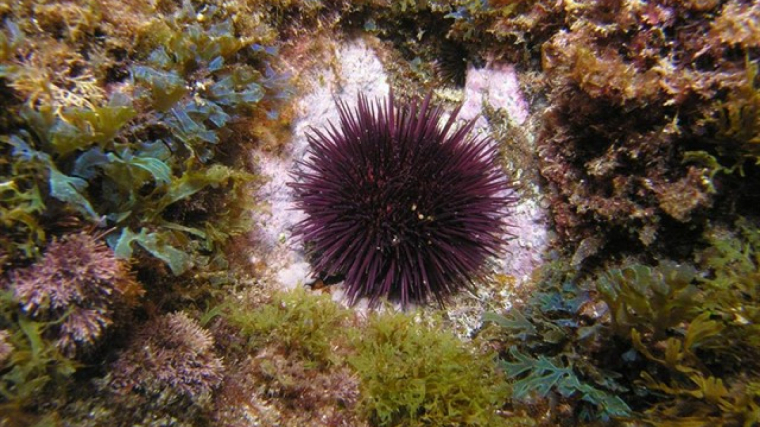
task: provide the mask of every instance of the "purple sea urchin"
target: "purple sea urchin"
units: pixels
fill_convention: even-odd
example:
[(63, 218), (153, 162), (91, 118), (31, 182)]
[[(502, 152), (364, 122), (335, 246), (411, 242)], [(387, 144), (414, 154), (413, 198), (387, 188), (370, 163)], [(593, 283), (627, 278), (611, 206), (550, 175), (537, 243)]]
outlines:
[(473, 280), (483, 273), (486, 258), (500, 254), (504, 246), (507, 208), (515, 199), (508, 193), (509, 181), (498, 166), (495, 143), (487, 137), (471, 137), (472, 120), (455, 129), (458, 108), (442, 123), (443, 109), (431, 105), (429, 94), (419, 106), (417, 102), (396, 105), (392, 92), (387, 101), (372, 104), (361, 94), (355, 111), (351, 111), (346, 104), (339, 102), (340, 130), (333, 125), (325, 131), (314, 130), (308, 137), (309, 146), (305, 160), (300, 161), (294, 184), (296, 205), (307, 217), (295, 226), (294, 233), (308, 244), (314, 270), (322, 274), (345, 276), (346, 291), (351, 303), (368, 296), (372, 305), (382, 296), (397, 299), (404, 305), (412, 301), (423, 302), (433, 297), (439, 301), (461, 288), (472, 286)]

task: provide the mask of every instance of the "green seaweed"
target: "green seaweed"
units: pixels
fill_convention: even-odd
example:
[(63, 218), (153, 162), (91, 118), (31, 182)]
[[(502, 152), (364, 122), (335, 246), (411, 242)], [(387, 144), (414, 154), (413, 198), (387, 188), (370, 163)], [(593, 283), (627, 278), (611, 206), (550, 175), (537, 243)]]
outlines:
[[(189, 199), (206, 188), (224, 186), (234, 194), (253, 179), (252, 175), (214, 161), (218, 145), (230, 134), (225, 128), (232, 122), (263, 108), (270, 108), (287, 96), (286, 83), (265, 64), (272, 51), (255, 49), (251, 40), (238, 38), (230, 21), (201, 25), (188, 1), (176, 13), (155, 19), (140, 46), (149, 49), (142, 60), (137, 60), (130, 68), (134, 89), (132, 98), (125, 92), (115, 91), (106, 102), (59, 107), (31, 101), (19, 108), (19, 130), (1, 139), (12, 147), (12, 160), (3, 174), (4, 187), (2, 197), (3, 226), (13, 238), (3, 238), (3, 247), (10, 258), (22, 253), (35, 257), (46, 233), (38, 217), (51, 207), (46, 201), (48, 197), (62, 202), (64, 207), (100, 226), (115, 227), (108, 241), (115, 248), (118, 244), (120, 256), (132, 256), (131, 242), (139, 242), (142, 248), (168, 265), (174, 274), (183, 274), (190, 266), (205, 266), (208, 253), (216, 251), (228, 236), (239, 231), (241, 222), (232, 215), (223, 214), (217, 223), (178, 224), (167, 217), (167, 210)], [(12, 21), (6, 21), (3, 45), (6, 59), (24, 46), (23, 33)], [(0, 69), (0, 74), (13, 88), (29, 77), (24, 65), (9, 64)], [(266, 70), (263, 74), (242, 56), (264, 62)]]
[(512, 381), (512, 399), (525, 400), (536, 395), (544, 399), (552, 392), (556, 392), (567, 399), (576, 396), (581, 400), (595, 407), (595, 413), (580, 414), (583, 419), (598, 418), (608, 422), (611, 418), (622, 418), (629, 417), (632, 413), (631, 408), (619, 397), (609, 391), (591, 385), (579, 379), (578, 374), (571, 366), (566, 366), (560, 360), (551, 360), (542, 356), (534, 358), (521, 353), (514, 346), (509, 349), (510, 361), (502, 361), (502, 367)]
[(505, 341), (507, 348), (502, 354), (501, 366), (507, 375), (513, 404), (520, 405), (536, 399), (545, 400), (558, 398), (572, 405), (580, 422), (603, 421), (630, 417), (634, 411), (621, 396), (630, 390), (620, 382), (622, 376), (607, 367), (596, 364), (594, 358), (586, 353), (588, 348), (593, 348), (601, 332), (600, 325), (590, 324), (580, 312), (591, 303), (591, 296), (572, 282), (566, 281), (560, 285), (553, 285), (548, 277), (540, 289), (524, 307), (513, 309), (504, 314), (484, 313), (483, 321), (498, 326), (500, 339)]
[(507, 374), (513, 406), (559, 401), (569, 407), (578, 422), (597, 420), (634, 420), (657, 426), (755, 425), (760, 417), (757, 370), (760, 353), (759, 317), (760, 297), (757, 284), (760, 272), (760, 230), (752, 220), (741, 218), (731, 225), (720, 224), (707, 227), (703, 240), (705, 247), (697, 253), (693, 263), (663, 260), (656, 266), (632, 263), (624, 267), (608, 268), (591, 280), (583, 280), (560, 260), (545, 267), (536, 284), (537, 290), (526, 303), (502, 315), (488, 314), (483, 320), (495, 325), (501, 333), (497, 339), (503, 343), (502, 366)]
[(336, 341), (345, 340), (350, 331), (342, 330), (349, 318), (349, 312), (331, 301), (328, 295), (314, 296), (302, 287), (289, 292), (279, 292), (274, 294), (271, 302), (252, 310), (242, 305), (233, 305), (228, 319), (240, 328), (243, 335), (248, 338), (248, 346), (259, 349), (271, 344), (283, 348), (286, 353), (295, 355), (299, 358), (320, 366), (327, 366), (340, 362), (339, 353), (334, 351)]
[(623, 336), (628, 336), (632, 328), (652, 334), (652, 339), (658, 340), (668, 335), (668, 330), (692, 318), (701, 301), (697, 294), (698, 290), (692, 283), (696, 276), (697, 271), (690, 265), (685, 264), (681, 265), (664, 260), (657, 268), (641, 265), (634, 265), (621, 269), (611, 269), (597, 281), (597, 289), (610, 310), (612, 325), (616, 332)]
[[(13, 135), (5, 141), (14, 148), (13, 153), (14, 158), (21, 162), (27, 162), (31, 163), (30, 167), (37, 165), (42, 166), (47, 176), (47, 182), (50, 196), (62, 202), (69, 204), (81, 213), (91, 219), (97, 219), (97, 215), (90, 203), (82, 192), (88, 187), (88, 183), (83, 179), (66, 175), (59, 170), (49, 154), (36, 150), (20, 137)], [(20, 134), (29, 137), (28, 134), (22, 133)]]
[(87, 107), (69, 107), (57, 110), (49, 106), (41, 106), (36, 109), (26, 107), (21, 109), (21, 117), (35, 135), (40, 144), (41, 149), (58, 159), (63, 158), (77, 151), (83, 151), (95, 144), (104, 148), (109, 146), (124, 126), (132, 120), (137, 114), (129, 98), (117, 91), (108, 101), (107, 105)]
[[(760, 242), (760, 230), (746, 219), (739, 219), (733, 227), (733, 233), (713, 227), (708, 229), (705, 236), (709, 246), (697, 255), (698, 267), (703, 271), (702, 275), (693, 277), (689, 286), (696, 290), (696, 297), (679, 308), (670, 304), (660, 305), (658, 309), (672, 312), (657, 317), (663, 324), (659, 327), (670, 326), (668, 333), (653, 333), (639, 322), (626, 322), (631, 329), (630, 336), (632, 345), (645, 359), (655, 364), (641, 371), (642, 384), (653, 394), (663, 396), (659, 401), (643, 412), (652, 424), (666, 426), (675, 423), (691, 422), (695, 425), (754, 425), (760, 418), (760, 397), (757, 393), (757, 377), (752, 370), (760, 350), (758, 329), (755, 325), (760, 304), (757, 288)], [(662, 276), (660, 283), (672, 286), (673, 282)]]
[(148, 87), (149, 93), (149, 97), (152, 101), (152, 107), (160, 112), (164, 112), (168, 110), (183, 98), (187, 94), (188, 90), (185, 86), (185, 80), (176, 72), (172, 70), (168, 71), (164, 71), (156, 70), (150, 67), (138, 65), (132, 68), (132, 72), (136, 82), (144, 84)]
[(9, 165), (6, 160), (0, 160), (0, 164), (4, 168), (8, 168), (8, 175), (3, 174), (0, 184), (0, 237), (0, 251), (7, 256), (18, 255), (25, 258), (35, 258), (39, 253), (39, 248), (44, 244), (46, 234), (39, 221), (39, 215), (45, 210), (45, 205), (41, 191), (37, 185), (35, 178), (44, 166), (37, 161), (33, 164), (16, 162), (11, 161)]
[[(0, 328), (11, 332), (9, 340), (13, 350), (8, 360), (0, 363), (0, 414), (5, 406), (8, 411), (17, 410), (39, 398), (47, 386), (54, 384), (59, 387), (71, 377), (79, 366), (79, 363), (64, 356), (51, 341), (42, 337), (48, 323), (32, 320), (16, 311), (17, 302), (10, 291), (0, 289)], [(0, 422), (5, 418), (0, 415)]]
[[(81, 369), (80, 360), (87, 360), (87, 366), (99, 365), (108, 351), (72, 356), (59, 353), (51, 338), (66, 318), (34, 319), (14, 297), (16, 286), (9, 278), (39, 257), (46, 246), (65, 235), (85, 230), (106, 241), (117, 257), (130, 259), (142, 276), (151, 278), (149, 306), (161, 305), (181, 291), (183, 298), (168, 303), (173, 307), (193, 304), (190, 287), (201, 288), (197, 293), (207, 296), (209, 290), (197, 285), (211, 276), (230, 276), (223, 249), (230, 237), (245, 230), (249, 216), (247, 186), (257, 183), (255, 176), (245, 171), (245, 161), (233, 155), (239, 138), (232, 127), (264, 126), (289, 94), (287, 77), (274, 72), (269, 63), (275, 59), (276, 50), (258, 48), (253, 37), (239, 34), (240, 28), (214, 6), (185, 1), (178, 4), (120, 4), (124, 28), (116, 28), (112, 11), (102, 12), (100, 4), (86, 0), (54, 5), (31, 1), (0, 3), (0, 90), (4, 94), (0, 125), (0, 335), (7, 338), (0, 370), (0, 424), (52, 419), (72, 398), (66, 394), (66, 385), (101, 374)], [(103, 337), (110, 345), (129, 333), (130, 305), (105, 318), (117, 333)], [(193, 270), (198, 273), (178, 281), (171, 278)], [(81, 301), (83, 311), (100, 309), (85, 301)], [(104, 325), (77, 325), (84, 328)]]
[[(338, 395), (351, 412), (378, 426), (477, 426), (532, 425), (531, 421), (519, 416), (505, 418), (498, 413), (506, 392), (502, 375), (494, 362), (493, 354), (464, 341), (445, 329), (437, 317), (429, 322), (421, 322), (414, 314), (394, 313), (372, 313), (366, 321), (359, 322), (354, 314), (332, 301), (329, 295), (316, 295), (302, 287), (288, 292), (276, 292), (268, 303), (253, 307), (234, 301), (228, 302), (221, 311), (226, 319), (238, 329), (247, 342), (247, 349), (254, 352), (256, 374), (268, 389), (281, 395), (285, 404), (292, 399), (298, 399), (291, 403), (315, 411), (311, 404), (303, 403), (301, 399), (321, 401), (314, 396), (312, 380), (325, 381), (328, 389), (317, 391), (317, 395)], [(353, 378), (346, 384), (336, 384), (331, 380), (322, 379), (323, 375)]]
[(492, 355), (475, 350), (461, 341), (454, 335), (441, 329), (438, 324), (426, 325), (418, 323), (412, 314), (372, 314), (367, 325), (354, 340), (357, 352), (349, 361), (361, 378), (362, 398), (361, 403), (362, 409), (373, 423), (380, 426), (451, 426), (455, 425), (478, 426), (508, 425), (510, 421), (497, 415), (496, 411), (503, 399), (505, 390), (500, 386)]

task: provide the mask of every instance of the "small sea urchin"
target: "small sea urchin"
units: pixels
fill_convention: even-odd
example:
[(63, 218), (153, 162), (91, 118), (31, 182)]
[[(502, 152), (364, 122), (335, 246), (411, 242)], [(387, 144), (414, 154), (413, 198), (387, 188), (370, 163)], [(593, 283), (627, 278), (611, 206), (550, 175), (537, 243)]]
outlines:
[(324, 275), (344, 275), (347, 295), (351, 303), (368, 296), (372, 305), (382, 296), (399, 300), (403, 306), (412, 301), (423, 302), (433, 297), (439, 301), (461, 288), (472, 286), (473, 280), (482, 274), (488, 257), (498, 255), (504, 247), (507, 209), (514, 199), (509, 192), (509, 181), (498, 166), (495, 144), (487, 137), (478, 138), (469, 136), (475, 122), (467, 122), (459, 127), (455, 126), (458, 109), (443, 123), (443, 108), (431, 105), (430, 94), (423, 101), (397, 105), (391, 92), (387, 101), (373, 104), (362, 94), (354, 111), (342, 102), (338, 103), (340, 119), (339, 129), (332, 125), (325, 131), (314, 130), (307, 136), (309, 145), (306, 156), (295, 173), (296, 182), (292, 183), (296, 205), (307, 217), (295, 226), (294, 233), (307, 243), (315, 271)]
[(435, 63), (435, 70), (440, 79), (445, 83), (451, 83), (458, 87), (464, 87), (466, 80), (467, 69), (469, 62), (469, 53), (464, 45), (447, 40), (442, 43), (439, 52), (439, 56)]

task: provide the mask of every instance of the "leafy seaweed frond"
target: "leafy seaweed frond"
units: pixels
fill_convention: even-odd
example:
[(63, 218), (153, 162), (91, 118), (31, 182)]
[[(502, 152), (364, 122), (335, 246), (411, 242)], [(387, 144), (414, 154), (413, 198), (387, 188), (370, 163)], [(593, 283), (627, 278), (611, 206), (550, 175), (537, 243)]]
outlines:
[[(35, 149), (19, 136), (13, 135), (7, 139), (7, 143), (14, 147), (13, 154), (19, 162), (29, 162), (33, 164), (40, 164), (47, 170), (41, 171), (47, 174), (48, 187), (50, 196), (70, 205), (88, 218), (97, 220), (98, 216), (89, 201), (83, 193), (88, 186), (87, 182), (80, 178), (69, 176), (61, 172), (48, 154)], [(23, 131), (21, 135), (26, 134)]]
[(610, 270), (597, 281), (597, 288), (609, 308), (614, 329), (622, 336), (628, 336), (632, 327), (653, 334), (653, 339), (657, 340), (666, 336), (669, 329), (677, 326), (685, 321), (691, 320), (701, 300), (698, 295), (698, 289), (692, 284), (696, 276), (696, 269), (689, 265), (663, 261), (657, 268), (641, 265), (635, 265), (624, 268)]
[[(718, 137), (726, 141), (732, 141), (738, 145), (738, 153), (728, 153), (740, 159), (753, 158), (756, 163), (760, 163), (760, 81), (758, 77), (758, 63), (751, 61), (748, 56), (746, 60), (746, 74), (743, 84), (736, 89), (730, 92), (726, 100), (718, 103)], [(727, 147), (722, 150), (730, 150), (735, 147)]]
[(512, 398), (522, 400), (537, 396), (545, 398), (551, 393), (557, 393), (566, 398), (573, 398), (580, 399), (596, 408), (592, 411), (587, 409), (586, 414), (606, 421), (612, 418), (624, 418), (632, 415), (632, 410), (622, 399), (609, 390), (605, 390), (591, 385), (586, 381), (581, 381), (573, 368), (562, 363), (542, 356), (536, 358), (523, 354), (514, 346), (509, 349), (510, 359), (502, 362), (502, 367), (512, 381)]
[[(11, 290), (0, 289), (0, 326), (11, 332), (9, 341), (13, 349), (4, 367), (0, 362), (0, 395), (5, 401), (17, 406), (27, 404), (41, 393), (45, 387), (51, 384), (60, 385), (73, 375), (79, 366), (78, 362), (64, 356), (51, 340), (45, 339), (43, 335), (50, 322), (36, 321), (17, 313), (17, 303)], [(12, 320), (14, 324), (2, 324)]]

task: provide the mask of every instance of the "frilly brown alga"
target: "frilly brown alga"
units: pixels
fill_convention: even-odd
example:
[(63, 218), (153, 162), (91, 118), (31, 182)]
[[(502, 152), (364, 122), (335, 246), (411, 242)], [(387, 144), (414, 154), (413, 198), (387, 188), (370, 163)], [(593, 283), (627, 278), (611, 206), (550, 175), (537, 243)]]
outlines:
[(758, 158), (749, 141), (757, 140), (756, 124), (749, 133), (730, 129), (758, 122), (756, 66), (760, 35), (757, 28), (746, 24), (760, 20), (760, 4), (747, 1), (564, 2), (566, 28), (558, 31), (542, 46), (542, 63), (546, 78), (549, 100), (539, 144), (541, 171), (549, 183), (552, 209), (559, 234), (568, 242), (588, 252), (577, 257), (579, 262), (602, 246), (615, 242), (650, 247), (654, 244), (668, 245), (679, 238), (680, 231), (702, 227), (700, 219), (729, 202), (738, 210), (745, 204), (732, 181), (750, 183), (741, 177), (755, 166), (744, 160)]

